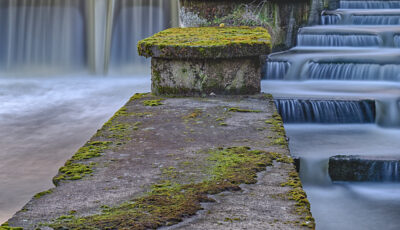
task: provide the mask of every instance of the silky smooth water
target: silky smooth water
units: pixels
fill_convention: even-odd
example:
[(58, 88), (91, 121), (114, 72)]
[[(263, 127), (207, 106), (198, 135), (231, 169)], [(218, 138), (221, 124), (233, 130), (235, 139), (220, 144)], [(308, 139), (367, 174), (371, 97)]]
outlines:
[(286, 133), (290, 139), (289, 144), (292, 155), (301, 157), (300, 174), (304, 188), (311, 203), (311, 210), (316, 221), (317, 229), (329, 230), (382, 229), (398, 229), (400, 225), (400, 183), (365, 182), (361, 183), (350, 182), (346, 183), (332, 183), (328, 174), (328, 160), (330, 156), (342, 154), (348, 155), (387, 156), (394, 155), (399, 156), (398, 149), (400, 149), (400, 129), (386, 129), (373, 125), (355, 125), (285, 124)]
[[(399, 26), (400, 13), (398, 1), (352, 1), (340, 0), (340, 9), (322, 12), (321, 26), (306, 27), (299, 30), (298, 39), (298, 46), (287, 51), (269, 55), (267, 62), (262, 88), (264, 92), (272, 93), (279, 107), (279, 111), (286, 122), (285, 127), (289, 141), (289, 146), (292, 154), (300, 158), (300, 176), (311, 205), (311, 210), (316, 222), (316, 230), (331, 230), (400, 229), (400, 183), (386, 182), (399, 177), (393, 173), (399, 173), (397, 164), (388, 164), (379, 172), (385, 177), (380, 181), (357, 183), (352, 182), (342, 183), (333, 183), (328, 174), (328, 162), (331, 155), (355, 155), (377, 157), (385, 156), (385, 159), (398, 159), (400, 155), (400, 73)], [(366, 100), (373, 101), (376, 109), (369, 109), (361, 103)], [(372, 113), (375, 117), (374, 121), (365, 118)]]
[(177, 1), (173, 0), (37, 0), (0, 0), (0, 160), (0, 224), (9, 218), (37, 193), (53, 187), (52, 178), (58, 170), (76, 151), (81, 146), (136, 92), (150, 92), (150, 63), (137, 55), (136, 42), (161, 30), (177, 24)]

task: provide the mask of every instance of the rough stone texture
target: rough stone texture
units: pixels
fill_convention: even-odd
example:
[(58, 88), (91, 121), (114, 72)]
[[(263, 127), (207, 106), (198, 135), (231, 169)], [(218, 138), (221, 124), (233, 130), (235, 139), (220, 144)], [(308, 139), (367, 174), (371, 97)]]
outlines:
[[(179, 224), (165, 229), (172, 230), (181, 230), (185, 229), (198, 230), (210, 229), (217, 230), (236, 229), (263, 230), (267, 229), (271, 230), (280, 229), (304, 229), (296, 223), (297, 219), (289, 212), (287, 207), (282, 205), (281, 200), (275, 198), (280, 194), (283, 195), (289, 191), (289, 187), (282, 187), (279, 185), (287, 180), (286, 173), (281, 173), (293, 169), (293, 165), (284, 164), (275, 162), (273, 167), (268, 167), (266, 172), (260, 174), (258, 183), (254, 185), (242, 185), (242, 191), (232, 192), (227, 192), (214, 196), (217, 201), (217, 203), (206, 206), (206, 211), (203, 211), (197, 216)], [(295, 205), (294, 200), (290, 205)]]
[(170, 59), (152, 58), (152, 92), (157, 95), (180, 94), (189, 95), (217, 93), (218, 94), (252, 94), (260, 92), (261, 68), (259, 57), (253, 57), (251, 58), (219, 59), (214, 60), (208, 59), (170, 60)]
[(329, 162), (329, 175), (333, 181), (400, 181), (400, 167), (399, 169), (400, 159), (397, 157), (376, 157), (350, 156), (339, 155), (337, 156), (330, 157)]
[[(313, 4), (314, 13), (311, 12), (311, 1), (304, 0), (298, 1), (285, 1), (241, 0), (237, 1), (223, 0), (212, 1), (196, 0), (180, 0), (180, 16), (181, 26), (189, 27), (192, 26), (204, 26), (217, 25), (222, 22), (228, 25), (254, 25), (266, 27), (271, 35), (272, 39), (272, 46), (273, 50), (283, 50), (295, 45), (298, 29), (308, 23), (310, 14), (318, 16), (322, 7), (322, 0), (312, 0), (317, 4)], [(314, 17), (310, 20), (318, 20), (318, 18)]]
[[(112, 133), (111, 129), (103, 127), (90, 141), (111, 141), (119, 143), (116, 147), (106, 150), (102, 156), (80, 161), (87, 164), (91, 162), (96, 164), (93, 168), (94, 172), (80, 180), (70, 181), (61, 181), (52, 193), (46, 194), (39, 198), (34, 198), (19, 212), (9, 220), (10, 226), (20, 226), (26, 229), (34, 229), (40, 223), (45, 223), (63, 215), (70, 215), (72, 210), (76, 216), (85, 216), (100, 212), (102, 205), (114, 206), (144, 194), (149, 188), (163, 177), (163, 169), (174, 167), (185, 176), (181, 182), (188, 183), (187, 179), (198, 180), (208, 175), (201, 167), (206, 156), (198, 151), (219, 147), (236, 146), (248, 146), (255, 149), (277, 152), (288, 154), (287, 145), (274, 145), (271, 136), (277, 135), (265, 120), (270, 119), (276, 110), (271, 99), (265, 95), (251, 96), (196, 98), (164, 98), (160, 106), (145, 106), (145, 100), (158, 100), (159, 98), (148, 95), (143, 98), (130, 100), (119, 115), (112, 121), (129, 126), (121, 133)], [(295, 203), (280, 195), (288, 190), (279, 185), (287, 178), (293, 167), (291, 164), (281, 164), (275, 163), (273, 168), (259, 176), (259, 184), (245, 186), (243, 192), (221, 195), (217, 204), (210, 206), (210, 212), (218, 213), (210, 223), (213, 228), (219, 225), (220, 218), (235, 217), (234, 211), (242, 214), (241, 218), (248, 223), (256, 223), (258, 226), (235, 223), (222, 223), (236, 229), (257, 228), (269, 229), (273, 224), (284, 229), (298, 229), (302, 228), (299, 224), (304, 216), (297, 214)], [(232, 107), (260, 111), (247, 113), (228, 111)], [(185, 162), (193, 163), (188, 167), (184, 167)], [(199, 224), (203, 217), (199, 216)]]

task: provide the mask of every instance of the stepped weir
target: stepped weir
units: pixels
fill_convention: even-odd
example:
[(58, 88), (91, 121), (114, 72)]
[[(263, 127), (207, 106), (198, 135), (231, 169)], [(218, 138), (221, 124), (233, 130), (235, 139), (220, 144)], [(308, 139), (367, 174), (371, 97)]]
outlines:
[[(338, 229), (397, 229), (400, 224), (396, 216), (399, 205), (400, 197), (391, 195), (399, 192), (398, 144), (400, 121), (400, 51), (399, 47), (400, 1), (384, 1), (368, 0), (364, 1), (340, 0), (338, 9), (322, 11), (320, 25), (307, 26), (300, 29), (297, 38), (297, 46), (287, 51), (270, 54), (264, 67), (264, 91), (271, 92), (276, 98), (275, 102), (284, 122), (290, 142), (291, 153), (299, 157), (300, 175), (311, 203), (311, 209), (316, 220), (317, 229), (331, 230)], [(380, 194), (379, 199), (372, 194)], [(377, 218), (372, 220), (371, 215)]]

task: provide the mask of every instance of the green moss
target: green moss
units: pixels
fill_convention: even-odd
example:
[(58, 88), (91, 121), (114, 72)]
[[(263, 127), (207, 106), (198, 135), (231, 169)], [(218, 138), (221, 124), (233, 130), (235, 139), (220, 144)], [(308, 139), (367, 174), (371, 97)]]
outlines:
[(79, 163), (73, 163), (70, 161), (66, 161), (68, 162), (64, 166), (59, 169), (59, 174), (55, 177), (53, 179), (53, 184), (58, 185), (60, 181), (65, 180), (77, 180), (82, 179), (85, 175), (90, 174), (94, 171), (93, 170), (92, 168), (96, 164), (92, 163), (88, 165)]
[(193, 119), (198, 117), (202, 115), (203, 111), (200, 109), (196, 109), (189, 114), (183, 117), (183, 119)]
[[(252, 48), (253, 52), (269, 51), (271, 38), (266, 29), (259, 27), (253, 27), (242, 26), (238, 27), (202, 27), (180, 28), (171, 28), (160, 32), (146, 39), (139, 41), (138, 46), (138, 51), (140, 55), (148, 57), (154, 56), (154, 49), (160, 50), (155, 53), (160, 57), (183, 56), (187, 55), (214, 58), (217, 56), (224, 55), (224, 51), (227, 49), (237, 52), (245, 52), (238, 48)], [(153, 72), (153, 77), (157, 75)]]
[(135, 93), (130, 99), (129, 101), (138, 100), (143, 98), (147, 96), (150, 96), (150, 93)]
[(228, 124), (224, 122), (221, 122), (217, 125), (222, 126), (228, 126)]
[(164, 104), (160, 102), (164, 100), (165, 99), (156, 99), (154, 100), (145, 100), (143, 101), (143, 105), (148, 106), (157, 106), (162, 105)]
[(281, 116), (276, 112), (272, 115), (272, 118), (265, 121), (265, 123), (269, 125), (271, 130), (275, 133), (275, 134), (276, 135), (268, 137), (272, 139), (272, 144), (275, 145), (287, 146), (288, 144), (286, 140), (286, 135), (282, 120)]
[[(207, 202), (214, 201), (207, 197), (208, 194), (214, 194), (228, 190), (240, 190), (239, 185), (244, 183), (248, 184), (256, 182), (257, 172), (264, 170), (266, 166), (271, 165), (276, 155), (260, 150), (252, 150), (248, 147), (233, 147), (216, 149), (207, 151), (209, 166), (207, 169), (209, 176), (197, 183), (181, 184), (176, 183), (168, 179), (153, 185), (149, 193), (141, 197), (132, 200), (116, 207), (105, 208), (101, 214), (83, 217), (72, 217), (66, 220), (57, 219), (48, 226), (56, 229), (62, 227), (70, 229), (154, 229), (164, 225), (171, 225), (180, 221), (185, 217), (193, 215), (201, 208), (200, 202)], [(166, 168), (166, 174), (175, 174), (175, 168)]]
[(34, 195), (35, 200), (36, 199), (40, 199), (39, 198), (45, 195), (50, 194), (53, 192), (53, 189), (51, 189), (41, 192), (38, 193)]
[(96, 157), (101, 156), (101, 152), (102, 153), (113, 143), (109, 141), (93, 141), (87, 143), (77, 151), (77, 152), (71, 159), (75, 161), (76, 161), (93, 158)]
[(310, 209), (310, 204), (307, 198), (307, 196), (302, 187), (302, 185), (299, 177), (297, 172), (294, 169), (293, 171), (289, 173), (289, 176), (287, 182), (281, 184), (281, 186), (287, 186), (291, 187), (291, 190), (289, 191), (287, 195), (288, 199), (293, 200), (296, 202), (296, 213), (301, 216), (302, 216), (305, 221), (300, 225), (305, 226), (306, 226), (312, 229), (315, 229), (315, 221), (313, 217), (312, 216)]
[(228, 111), (231, 112), (235, 112), (250, 113), (260, 113), (263, 111), (257, 110), (253, 110), (240, 108), (236, 107), (231, 107), (233, 108), (229, 108)]
[(0, 230), (23, 230), (23, 228), (21, 227), (10, 227), (8, 223), (9, 222), (7, 222), (3, 223), (0, 227)]
[(141, 45), (152, 46), (159, 46), (162, 48), (170, 46), (181, 46), (185, 47), (190, 46), (199, 46), (202, 51), (205, 52), (204, 46), (229, 46), (235, 44), (269, 44), (270, 36), (265, 28), (257, 27), (255, 28), (244, 26), (238, 27), (226, 27), (222, 28), (216, 27), (200, 27), (178, 28), (171, 28), (160, 32), (150, 37), (140, 41), (138, 45), (139, 47), (139, 52), (141, 55), (144, 50), (140, 49)]

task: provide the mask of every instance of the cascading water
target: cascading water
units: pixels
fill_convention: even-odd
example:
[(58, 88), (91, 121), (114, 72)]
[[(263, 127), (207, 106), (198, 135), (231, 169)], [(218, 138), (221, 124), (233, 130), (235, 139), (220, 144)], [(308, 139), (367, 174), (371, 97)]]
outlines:
[[(52, 188), (51, 179), (65, 162), (102, 124), (136, 92), (148, 92), (150, 88), (149, 63), (137, 58), (136, 41), (167, 27), (178, 25), (178, 9), (176, 0), (0, 0), (0, 177), (0, 224), (4, 222), (30, 200), (34, 194)], [(134, 67), (127, 69), (128, 64)]]
[(22, 72), (44, 69), (48, 72), (50, 68), (67, 70), (84, 68), (86, 64), (85, 39), (85, 28), (83, 10), (83, 2), (80, 0), (40, 0), (36, 1), (14, 0), (6, 1), (2, 0), (0, 4), (0, 64), (1, 72)]
[(284, 123), (335, 123), (341, 124), (344, 123), (373, 123), (375, 119), (375, 106), (373, 101), (355, 101), (311, 100), (287, 99), (277, 99), (275, 101), (278, 111), (281, 115)]
[(389, 9), (400, 8), (400, 2), (398, 1), (377, 1), (369, 0), (365, 1), (357, 0), (355, 1), (349, 0), (345, 1), (340, 1), (340, 8), (345, 9)]
[[(399, 37), (400, 1), (354, 1), (340, 0), (340, 9), (322, 12), (321, 26), (306, 27), (299, 30), (297, 46), (288, 51), (268, 55), (262, 85), (263, 91), (272, 93), (276, 99), (277, 107), (284, 121), (287, 134), (290, 140), (289, 145), (292, 154), (300, 158), (300, 175), (311, 204), (311, 210), (316, 220), (316, 229), (329, 230), (399, 229), (400, 223), (398, 216), (400, 206), (399, 161), (391, 159), (399, 159), (400, 119), (400, 41)], [(365, 173), (357, 175), (370, 182), (333, 182), (328, 175), (328, 158), (337, 155), (352, 155), (369, 156), (373, 158), (387, 157), (386, 161), (374, 161), (363, 171), (352, 165), (355, 173)]]
[[(157, 0), (138, 0), (134, 1), (130, 0), (118, 0), (115, 6), (114, 21), (111, 51), (111, 70), (120, 72), (125, 70), (127, 73), (137, 71), (138, 67), (150, 61), (137, 55), (137, 42), (145, 37), (151, 36), (152, 34), (178, 24), (176, 16), (172, 10), (166, 11), (173, 1)], [(147, 26), (142, 26), (142, 22), (148, 22)]]

